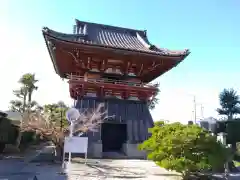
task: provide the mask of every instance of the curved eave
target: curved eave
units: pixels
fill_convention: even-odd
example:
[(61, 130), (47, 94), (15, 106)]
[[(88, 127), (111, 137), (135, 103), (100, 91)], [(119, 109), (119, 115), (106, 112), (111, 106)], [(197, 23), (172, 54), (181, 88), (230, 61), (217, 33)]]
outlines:
[(47, 39), (46, 35), (43, 33), (44, 38), (46, 46), (47, 46), (48, 52), (52, 61), (54, 68), (55, 72), (59, 75), (60, 75), (61, 78), (62, 76), (60, 73), (58, 68), (56, 64), (55, 56), (53, 50), (52, 46), (51, 48), (50, 46)]
[[(145, 52), (136, 51), (129, 49), (127, 49), (112, 47), (100, 45), (92, 44), (81, 42), (72, 41), (68, 40), (69, 37), (73, 37), (73, 36), (77, 37), (82, 35), (65, 34), (50, 30), (46, 28), (42, 31), (48, 50), (49, 54), (51, 58), (55, 71), (60, 77), (64, 78), (64, 74), (61, 74), (56, 64), (55, 53), (52, 51), (54, 51), (54, 47), (49, 43), (53, 40), (58, 41), (65, 44), (77, 46), (83, 46), (87, 47), (104, 49), (112, 51), (114, 51), (118, 50), (119, 53), (126, 54), (126, 52), (133, 55), (140, 55), (138, 54), (144, 55), (150, 57), (160, 58), (163, 57), (173, 57), (175, 60), (175, 65), (174, 65), (166, 70), (167, 71), (162, 71), (160, 74), (155, 72), (156, 73), (148, 73), (150, 74), (143, 76), (145, 77), (143, 81), (146, 82), (150, 82), (168, 71), (175, 67), (181, 62), (190, 54), (190, 50), (181, 51), (177, 54), (178, 53), (168, 54), (160, 54)], [(65, 36), (65, 38), (62, 38), (58, 36)]]
[[(117, 47), (108, 46), (92, 43), (94, 42), (79, 42), (71, 40), (68, 40), (68, 38), (70, 39), (75, 37), (82, 36), (80, 33), (80, 35), (70, 34), (66, 34), (54, 31), (47, 28), (44, 28), (43, 31), (42, 31), (46, 41), (46, 36), (48, 36), (48, 40), (53, 39), (57, 40), (58, 41), (67, 43), (75, 45), (82, 45), (90, 47), (98, 48), (102, 48), (110, 50), (118, 50), (123, 52), (121, 53), (128, 52), (134, 54), (139, 54), (139, 53), (147, 56), (164, 57), (162, 56), (169, 57), (184, 57), (186, 56), (191, 52), (187, 49), (183, 51), (179, 51), (178, 53), (172, 52), (164, 52), (166, 53), (160, 52), (149, 52), (141, 51), (130, 49), (121, 48)], [(67, 38), (62, 38), (59, 36), (64, 36)]]
[(168, 69), (164, 71), (161, 71), (163, 72), (159, 74), (149, 73), (149, 74), (144, 76), (145, 78), (143, 80), (144, 83), (149, 83), (151, 82), (162, 75), (166, 73), (172, 69), (178, 66), (190, 53), (190, 52), (184, 56), (179, 60), (177, 61), (175, 65)]

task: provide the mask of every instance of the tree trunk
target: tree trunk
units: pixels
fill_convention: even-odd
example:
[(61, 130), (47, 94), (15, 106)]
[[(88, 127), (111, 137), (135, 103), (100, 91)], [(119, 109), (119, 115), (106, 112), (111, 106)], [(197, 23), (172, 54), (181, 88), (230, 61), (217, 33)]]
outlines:
[(23, 101), (23, 112), (25, 112), (26, 108), (26, 104), (27, 94), (24, 94)]
[(18, 135), (18, 136), (16, 140), (16, 147), (20, 148), (19, 147), (21, 142), (22, 136), (21, 128), (20, 130), (19, 128)]
[(59, 145), (55, 145), (55, 160), (58, 161), (62, 161), (63, 159), (63, 146)]
[(28, 106), (30, 106), (31, 102), (32, 95), (32, 91), (29, 91), (28, 94)]
[(0, 153), (4, 153), (3, 152), (5, 148), (6, 143), (5, 145), (5, 143), (0, 143)]
[(233, 143), (232, 142), (231, 147), (233, 151), (233, 153), (236, 153), (237, 149), (237, 147), (236, 143), (237, 142)]

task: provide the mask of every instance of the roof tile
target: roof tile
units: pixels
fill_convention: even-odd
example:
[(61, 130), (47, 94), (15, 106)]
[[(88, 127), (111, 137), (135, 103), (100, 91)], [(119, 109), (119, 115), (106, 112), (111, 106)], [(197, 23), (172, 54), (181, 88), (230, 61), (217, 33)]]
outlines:
[(171, 51), (167, 49), (159, 48), (151, 44), (148, 40), (146, 35), (146, 31), (142, 31), (118, 27), (106, 25), (92, 23), (76, 20), (77, 24), (75, 27), (78, 28), (74, 30), (75, 34), (67, 34), (61, 33), (51, 30), (47, 28), (44, 28), (44, 32), (53, 36), (59, 38), (63, 40), (81, 43), (88, 44), (103, 46), (108, 47), (118, 48), (122, 49), (148, 53), (152, 54), (163, 55), (170, 55), (177, 56), (182, 55), (186, 55), (190, 52), (188, 50), (178, 51)]

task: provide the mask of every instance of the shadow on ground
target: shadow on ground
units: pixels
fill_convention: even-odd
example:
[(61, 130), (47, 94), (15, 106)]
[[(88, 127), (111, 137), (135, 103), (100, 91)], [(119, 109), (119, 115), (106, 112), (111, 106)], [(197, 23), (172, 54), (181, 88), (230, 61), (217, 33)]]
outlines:
[(67, 180), (69, 179), (67, 174), (63, 171), (61, 164), (51, 163), (44, 163), (40, 162), (42, 163), (30, 163), (28, 167), (24, 169), (24, 172), (35, 172), (37, 173), (36, 176), (38, 180), (43, 180), (41, 179), (50, 180)]
[(96, 170), (94, 176), (104, 176), (114, 178), (126, 178), (131, 179), (142, 178), (146, 178), (146, 172), (137, 172), (133, 169), (126, 168), (122, 167), (115, 167), (99, 163), (95, 164), (87, 164), (87, 166)]
[[(156, 172), (159, 170), (159, 172), (155, 174), (152, 170), (142, 166), (139, 167), (138, 165), (132, 166), (128, 164), (124, 165), (124, 164), (113, 163), (112, 164), (110, 160), (104, 160), (104, 162), (100, 161), (92, 161), (87, 163), (86, 165), (75, 161), (74, 164), (78, 164), (78, 166), (85, 166), (85, 168), (80, 168), (76, 169), (72, 168), (71, 174), (80, 174), (85, 177), (101, 177), (121, 179), (146, 179), (150, 176), (154, 176), (155, 178), (168, 177), (176, 178), (177, 177), (181, 177), (178, 175), (170, 172), (168, 173), (161, 173), (161, 169), (160, 168), (153, 170)], [(81, 171), (83, 172), (78, 172)]]

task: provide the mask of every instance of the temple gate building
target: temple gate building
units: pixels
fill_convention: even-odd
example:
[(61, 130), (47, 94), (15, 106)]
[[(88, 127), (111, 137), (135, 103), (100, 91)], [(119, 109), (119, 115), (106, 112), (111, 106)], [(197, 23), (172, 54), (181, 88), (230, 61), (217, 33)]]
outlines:
[(147, 37), (147, 31), (124, 28), (87, 22), (77, 20), (72, 34), (61, 33), (52, 30), (46, 27), (42, 30), (43, 34), (55, 71), (61, 78), (65, 78), (69, 80), (69, 86), (70, 96), (76, 101), (74, 106), (80, 110), (96, 108), (99, 103), (104, 103), (109, 117), (110, 117), (101, 127), (99, 132), (90, 132), (86, 135), (89, 137), (89, 155), (93, 157), (102, 157), (109, 152), (120, 152), (130, 158), (140, 158), (145, 156), (144, 153), (137, 150), (137, 145), (145, 140), (149, 137), (148, 128), (153, 127), (153, 121), (147, 103), (150, 99), (157, 91), (156, 87), (149, 83), (153, 80), (176, 66), (189, 55), (189, 50), (176, 51), (160, 48), (150, 43)]

